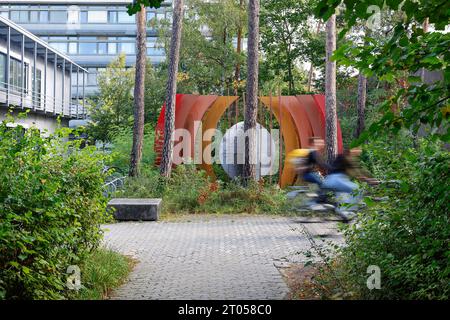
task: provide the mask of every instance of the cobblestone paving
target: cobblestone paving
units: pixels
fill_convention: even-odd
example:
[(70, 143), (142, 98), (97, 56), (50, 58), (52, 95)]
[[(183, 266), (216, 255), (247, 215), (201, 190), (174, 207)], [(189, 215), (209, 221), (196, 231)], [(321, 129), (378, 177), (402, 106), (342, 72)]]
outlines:
[(289, 290), (277, 268), (293, 263), (305, 261), (307, 258), (300, 253), (310, 249), (310, 242), (302, 230), (303, 226), (314, 236), (340, 242), (341, 238), (336, 231), (336, 222), (322, 222), (317, 219), (276, 217), (266, 216), (221, 216), (213, 218), (199, 216), (190, 220), (170, 222), (127, 222), (105, 225), (105, 245), (124, 254), (133, 256), (139, 261), (126, 283), (112, 293), (111, 299), (192, 299), (196, 300), (207, 299), (284, 299)]

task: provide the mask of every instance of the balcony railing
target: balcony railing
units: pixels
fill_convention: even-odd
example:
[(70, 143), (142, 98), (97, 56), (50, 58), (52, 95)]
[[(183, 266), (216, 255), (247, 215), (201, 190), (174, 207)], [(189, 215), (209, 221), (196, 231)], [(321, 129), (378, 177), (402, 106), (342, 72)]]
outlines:
[(20, 86), (12, 85), (4, 82), (0, 82), (0, 103), (7, 106), (22, 109), (30, 109), (33, 111), (71, 118), (82, 119), (86, 118), (87, 113), (86, 108), (83, 104), (81, 98), (77, 104), (77, 102), (72, 102), (73, 98), (64, 99), (56, 98), (50, 95), (44, 95), (43, 93), (24, 88)]

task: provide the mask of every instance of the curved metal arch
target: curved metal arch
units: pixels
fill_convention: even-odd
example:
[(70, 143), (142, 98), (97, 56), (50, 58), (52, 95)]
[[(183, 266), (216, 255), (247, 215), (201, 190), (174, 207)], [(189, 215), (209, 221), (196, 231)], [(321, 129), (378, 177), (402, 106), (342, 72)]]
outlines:
[[(215, 101), (205, 114), (202, 120), (202, 133), (204, 134), (208, 130), (217, 128), (220, 119), (231, 104), (238, 100), (239, 96), (221, 96)], [(207, 159), (203, 158), (206, 149), (211, 143), (210, 139), (206, 141), (202, 139), (202, 145), (201, 150), (202, 154), (202, 162), (200, 165), (201, 168), (205, 170), (210, 177), (214, 180), (216, 179), (211, 163), (211, 153), (207, 154)], [(207, 160), (205, 164), (205, 160)]]
[[(272, 109), (274, 116), (280, 124), (280, 117), (281, 119), (281, 134), (283, 139), (286, 152), (287, 153), (291, 151), (300, 147), (299, 135), (298, 135), (296, 127), (288, 106), (289, 104), (289, 97), (281, 97), (281, 104), (279, 103), (279, 99), (275, 99), (268, 97), (259, 97), (260, 100), (267, 109)], [(294, 183), (296, 178), (296, 174), (294, 170), (290, 166), (286, 165), (287, 163), (285, 159), (280, 180), (280, 187), (282, 188), (286, 186)], [(270, 104), (271, 99), (272, 101)]]
[[(286, 153), (298, 148), (306, 148), (308, 144), (308, 137), (315, 136), (325, 138), (325, 97), (321, 95), (301, 95), (297, 96), (267, 97), (259, 97), (263, 106), (271, 110), (279, 123), (281, 117), (281, 134), (284, 144)], [(175, 129), (183, 128), (188, 130), (191, 135), (191, 150), (195, 153), (199, 128), (194, 127), (195, 121), (202, 121), (201, 134), (210, 129), (215, 129), (227, 108), (240, 97), (234, 96), (223, 96), (219, 97), (214, 95), (206, 96), (177, 94), (175, 108)], [(157, 123), (154, 148), (157, 155), (155, 163), (159, 165), (163, 139), (165, 106), (163, 106)], [(280, 178), (280, 186), (283, 187), (295, 183), (296, 175), (292, 168), (286, 164), (285, 159)], [(215, 177), (211, 163), (212, 163), (209, 157), (207, 163), (203, 160), (200, 165), (214, 180)], [(337, 124), (338, 134), (338, 151), (342, 153), (343, 147), (341, 130), (339, 120)], [(202, 160), (206, 149), (210, 142), (201, 140)]]

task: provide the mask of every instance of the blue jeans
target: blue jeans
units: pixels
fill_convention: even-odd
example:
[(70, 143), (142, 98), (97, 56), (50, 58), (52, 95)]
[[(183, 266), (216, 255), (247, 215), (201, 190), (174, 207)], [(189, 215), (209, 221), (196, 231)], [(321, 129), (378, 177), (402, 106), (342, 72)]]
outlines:
[[(325, 179), (321, 187), (332, 190), (336, 193), (337, 199), (339, 204), (345, 203), (354, 205), (358, 203), (361, 197), (361, 194), (355, 194), (358, 189), (358, 185), (352, 182), (348, 177), (348, 176), (342, 173), (337, 173), (333, 174), (329, 174)], [(353, 207), (348, 209), (356, 209), (357, 206), (351, 206)]]
[(316, 172), (307, 172), (303, 174), (303, 180), (307, 182), (314, 183), (320, 186), (321, 186), (323, 182), (321, 176)]
[(333, 174), (329, 174), (325, 179), (323, 183), (323, 187), (338, 192), (351, 193), (357, 189), (358, 189), (358, 185), (349, 180), (348, 176), (342, 173), (335, 173)]

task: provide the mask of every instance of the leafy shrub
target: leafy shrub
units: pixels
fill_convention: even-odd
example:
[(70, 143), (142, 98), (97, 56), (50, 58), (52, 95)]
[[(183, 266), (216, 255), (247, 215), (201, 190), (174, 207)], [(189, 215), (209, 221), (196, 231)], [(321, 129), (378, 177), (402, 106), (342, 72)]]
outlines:
[(223, 213), (284, 213), (288, 208), (287, 206), (285, 193), (279, 189), (276, 185), (270, 185), (266, 186), (259, 183), (252, 183), (245, 187), (240, 183), (236, 181), (232, 181), (227, 184), (220, 184), (218, 190), (212, 193), (201, 208), (204, 212)]
[[(379, 194), (391, 197), (388, 202), (372, 203), (360, 216), (358, 223), (345, 230), (347, 246), (340, 250), (340, 274), (345, 275), (345, 280), (351, 287), (350, 291), (356, 292), (358, 297), (382, 299), (448, 299), (450, 294), (450, 246), (449, 183), (450, 179), (449, 172), (450, 154), (441, 145), (424, 141), (416, 149), (410, 147), (410, 143), (393, 146), (378, 141), (369, 144), (365, 162), (376, 172), (389, 179), (395, 178), (401, 181), (399, 188), (380, 188)], [(381, 271), (381, 290), (368, 290), (366, 285), (367, 275), (366, 270), (369, 265), (377, 265)]]
[[(128, 128), (119, 130), (112, 140), (113, 147), (112, 148), (112, 154), (111, 165), (118, 167), (124, 171), (124, 172), (128, 172), (129, 169), (130, 155), (131, 150), (133, 141), (132, 130)], [(143, 145), (141, 166), (142, 170), (151, 169), (154, 165), (155, 154), (153, 149), (154, 141), (154, 132), (150, 125), (145, 127)]]
[(161, 198), (165, 189), (165, 181), (161, 176), (158, 171), (153, 168), (141, 168), (141, 171), (139, 177), (128, 177), (125, 179), (124, 186), (116, 192), (115, 197), (132, 198)]
[(285, 193), (276, 186), (253, 183), (246, 187), (236, 180), (225, 183), (220, 180), (211, 182), (205, 171), (197, 169), (193, 164), (178, 165), (173, 171), (170, 179), (166, 180), (160, 176), (159, 171), (146, 168), (139, 177), (127, 178), (123, 188), (116, 193), (116, 197), (126, 197), (133, 198), (146, 197), (153, 198), (158, 197), (163, 199), (163, 211), (167, 213), (284, 213), (290, 210), (286, 200)]
[(207, 176), (205, 171), (201, 170), (197, 170), (196, 166), (191, 164), (179, 165), (173, 171), (171, 177), (167, 182), (163, 197), (164, 203), (163, 205), (166, 212), (196, 212), (200, 206), (200, 202), (199, 199), (203, 191), (209, 187), (209, 179)]
[(59, 299), (68, 295), (65, 283), (67, 266), (81, 263), (87, 254), (99, 245), (102, 235), (100, 224), (108, 218), (105, 210), (107, 202), (102, 193), (103, 175), (101, 167), (106, 158), (96, 153), (94, 147), (78, 148), (79, 142), (67, 142), (69, 129), (61, 130), (47, 138), (42, 137), (38, 129), (30, 129), (23, 132), (20, 126), (9, 129), (5, 123), (14, 121), (8, 118), (0, 124), (0, 298), (13, 299)]

